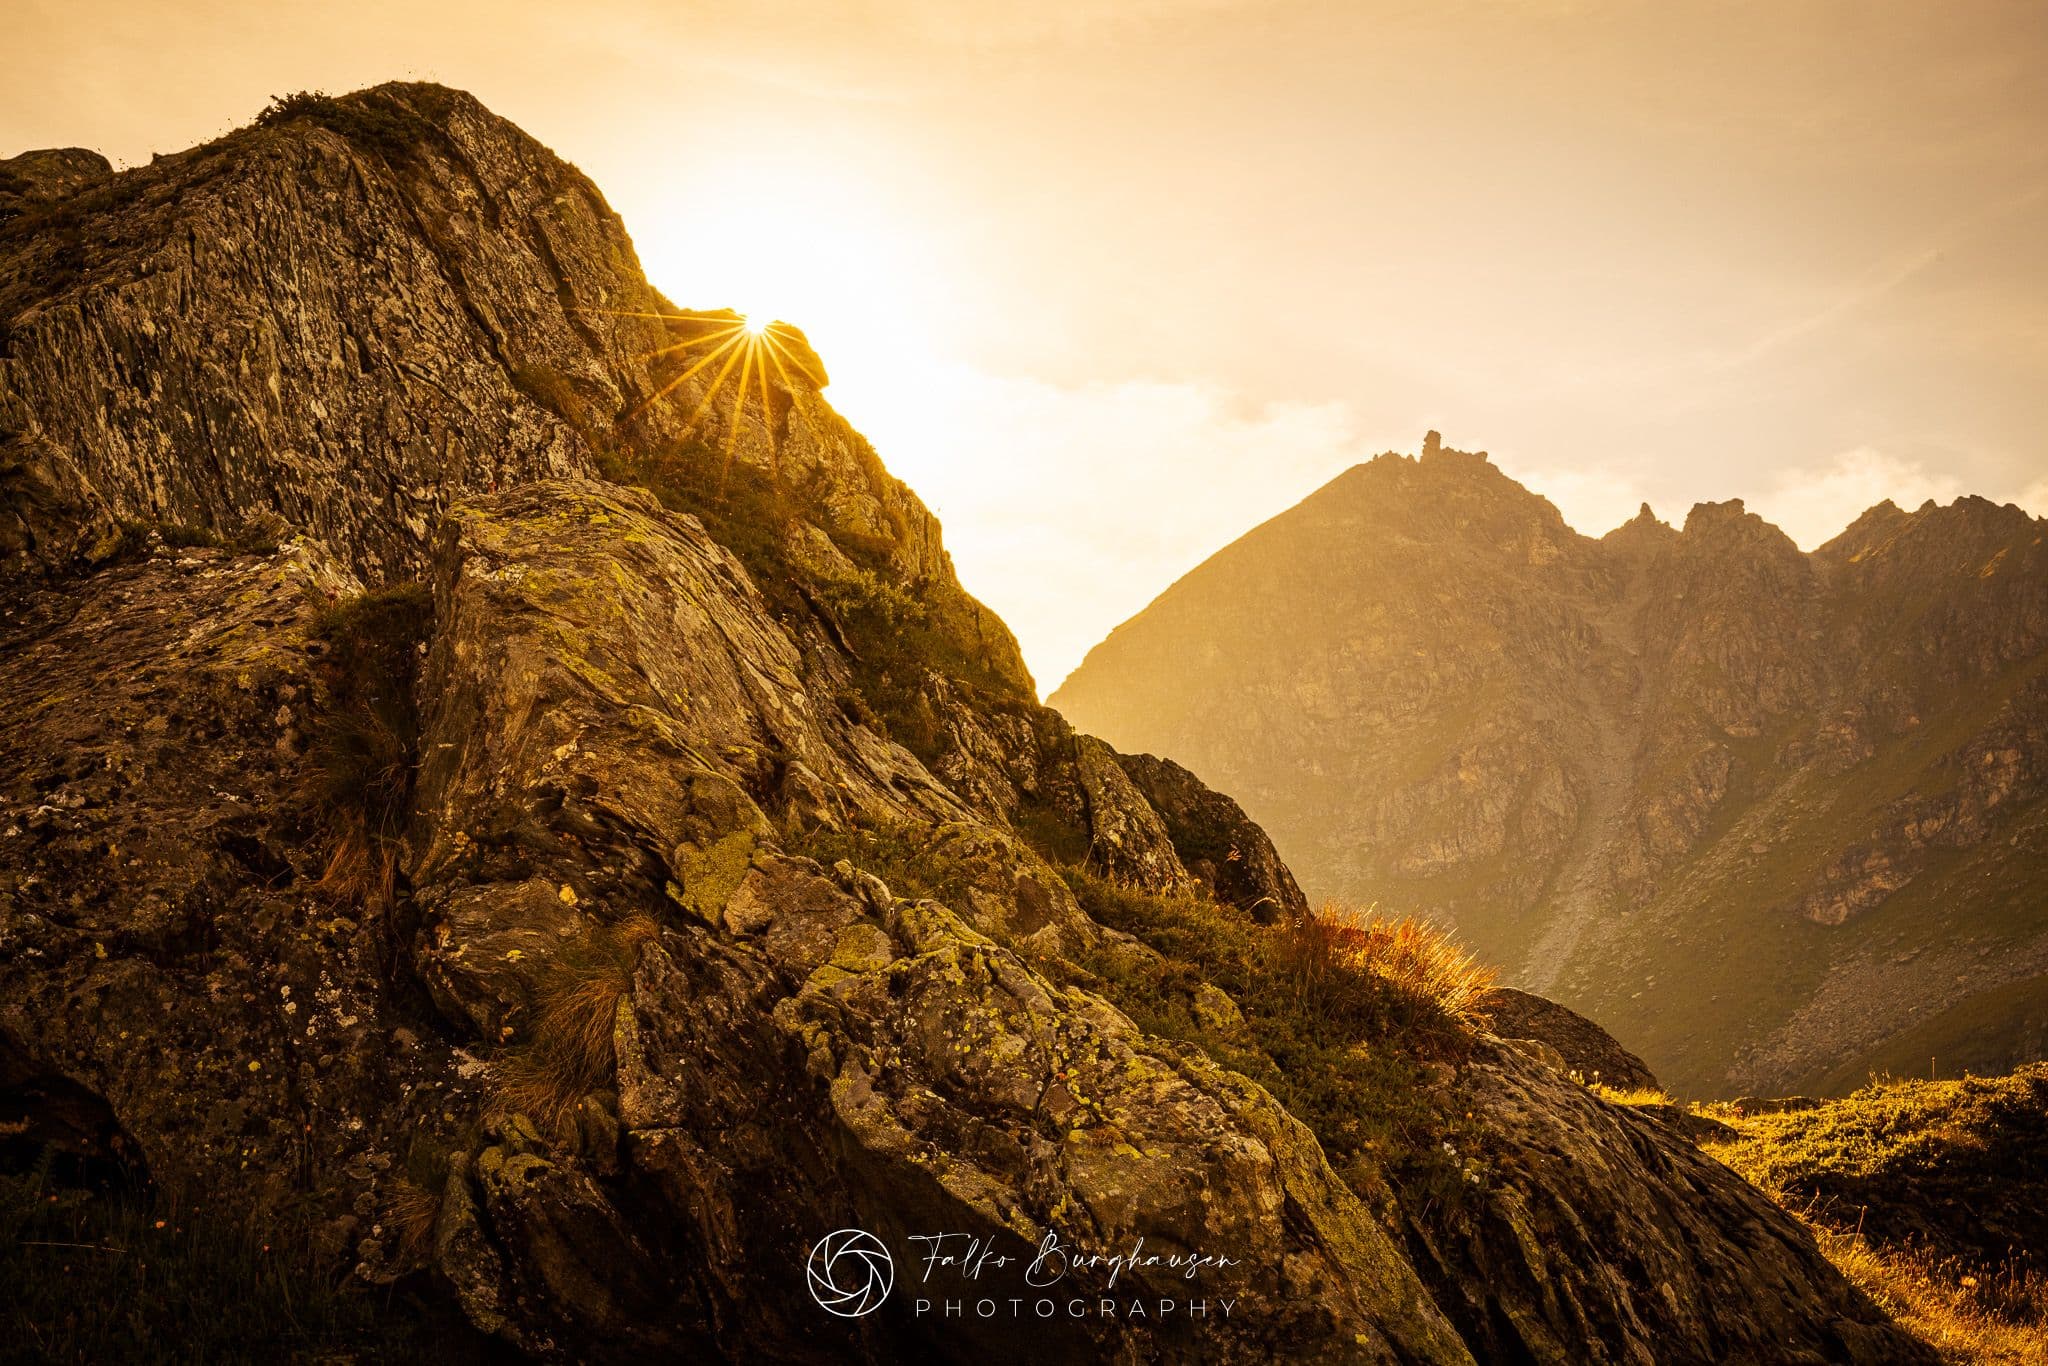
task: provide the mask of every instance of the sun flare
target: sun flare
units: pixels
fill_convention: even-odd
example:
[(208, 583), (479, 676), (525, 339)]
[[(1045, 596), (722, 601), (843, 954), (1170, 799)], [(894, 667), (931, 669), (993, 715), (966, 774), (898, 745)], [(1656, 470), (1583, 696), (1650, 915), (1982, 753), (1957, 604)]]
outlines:
[(776, 404), (770, 380), (771, 368), (786, 394), (795, 392), (791, 373), (802, 374), (810, 384), (822, 387), (826, 377), (804, 358), (809, 349), (800, 343), (801, 333), (762, 314), (715, 313), (711, 314), (594, 310), (616, 316), (657, 320), (674, 329), (677, 339), (643, 354), (643, 361), (672, 356), (681, 369), (629, 412), (621, 423), (632, 423), (695, 376), (716, 364), (716, 371), (683, 425), (684, 436), (694, 433), (735, 374), (723, 448), (729, 469), (749, 398), (757, 391), (771, 459), (779, 478), (779, 445), (776, 432)]
[[(830, 364), (832, 406), (892, 459), (892, 472), (919, 488), (957, 466), (957, 430), (942, 432), (940, 397), (947, 413), (960, 406), (951, 387), (958, 361), (970, 350), (977, 320), (968, 310), (980, 287), (955, 226), (958, 206), (917, 171), (916, 158), (876, 159), (875, 151), (824, 139), (808, 124), (772, 118), (752, 123), (738, 146), (701, 128), (678, 149), (667, 134), (650, 142), (645, 153), (673, 170), (635, 182), (639, 199), (628, 223), (648, 279), (670, 299), (725, 306), (766, 327), (763, 338), (784, 338), (786, 326), (801, 330), (812, 351)], [(741, 372), (736, 364), (717, 403), (720, 417)], [(700, 378), (710, 380), (724, 355)]]

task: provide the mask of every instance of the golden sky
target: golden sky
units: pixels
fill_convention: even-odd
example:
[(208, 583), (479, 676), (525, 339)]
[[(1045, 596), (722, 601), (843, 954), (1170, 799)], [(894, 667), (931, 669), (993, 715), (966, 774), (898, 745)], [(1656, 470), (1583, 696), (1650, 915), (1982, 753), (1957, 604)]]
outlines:
[(2033, 0), (1643, 0), (1359, 0), (1338, 4), (1136, 0), (564, 3), (13, 3), (0, 75), (0, 153), (77, 143), (132, 163), (246, 122), (273, 93), (424, 77), (467, 88), (591, 173), (626, 219), (654, 281), (680, 305), (773, 313), (807, 329), (834, 375), (831, 396), (943, 518), (964, 581), (1010, 620), (1047, 692), (1094, 642), (1212, 550), (1358, 460), (1440, 429), (1549, 496), (1581, 531), (1604, 532), (1646, 500), (1675, 522), (1694, 501), (1742, 496), (1810, 548), (1882, 496), (1910, 505), (1971, 491), (2048, 512), (2048, 6)]

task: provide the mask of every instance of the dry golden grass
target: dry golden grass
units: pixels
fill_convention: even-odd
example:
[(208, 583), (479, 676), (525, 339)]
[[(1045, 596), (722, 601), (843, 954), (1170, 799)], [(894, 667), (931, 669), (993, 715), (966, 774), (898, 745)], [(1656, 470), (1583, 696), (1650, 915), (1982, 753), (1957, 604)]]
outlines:
[(317, 886), (320, 890), (344, 902), (379, 908), (389, 908), (396, 896), (399, 859), (399, 850), (393, 839), (372, 833), (364, 824), (344, 819)]
[(1821, 1248), (1835, 1266), (1897, 1321), (1954, 1362), (2023, 1366), (2048, 1366), (2048, 1276), (2010, 1266), (1997, 1273), (1983, 1273), (1912, 1250), (1877, 1246), (1853, 1231), (1840, 1231), (1808, 1218)]
[(1297, 1013), (1326, 1014), (1333, 1006), (1347, 1003), (1360, 987), (1357, 971), (1348, 964), (1345, 946), (1351, 932), (1339, 919), (1327, 914), (1311, 913), (1288, 920), (1276, 930), (1269, 946), (1277, 970), (1276, 981), (1284, 987), (1291, 1008)]
[(1436, 926), (1410, 917), (1389, 917), (1370, 909), (1362, 912), (1327, 902), (1322, 909), (1293, 926), (1291, 934), (1308, 942), (1315, 956), (1327, 960), (1330, 972), (1364, 971), (1413, 1001), (1460, 1023), (1481, 1024), (1487, 1016), (1481, 1004), (1496, 984), (1496, 970), (1478, 962), (1474, 956)]
[[(2005, 1077), (1876, 1081), (1851, 1095), (1808, 1108), (1745, 1115), (1730, 1105), (1695, 1107), (1734, 1129), (1736, 1137), (1701, 1145), (1811, 1228), (1822, 1250), (1843, 1273), (1903, 1325), (1955, 1362), (2048, 1364), (2048, 1277), (2034, 1267), (2027, 1202), (2008, 1198), (2027, 1191), (2042, 1152), (2044, 1075), (2034, 1066)], [(1979, 1207), (2004, 1211), (1996, 1221), (1978, 1219)]]
[(1668, 1094), (1656, 1088), (1615, 1088), (1593, 1081), (1588, 1088), (1602, 1099), (1614, 1104), (1636, 1106), (1670, 1105), (1674, 1103)]
[(575, 1116), (591, 1093), (607, 1087), (617, 1065), (614, 1038), (619, 1003), (629, 995), (641, 946), (659, 936), (659, 923), (649, 916), (635, 915), (600, 930), (585, 943), (561, 950), (544, 969), (534, 991), (529, 1037), (521, 1045), (505, 1050), (493, 1064), (493, 1083), (501, 1109), (526, 1116), (544, 1133), (558, 1136), (573, 1130)]
[(326, 700), (302, 776), (307, 796), (334, 832), (335, 840), (320, 881), (322, 890), (341, 899), (381, 909), (392, 905), (397, 887), (400, 838), (409, 819), (417, 754), (417, 716), (413, 696), (419, 648), (431, 622), (432, 598), (420, 584), (402, 584), (368, 593), (325, 610), (314, 624), (313, 635), (327, 647), (319, 668)]
[(396, 1183), (386, 1209), (386, 1217), (398, 1234), (401, 1248), (409, 1260), (422, 1261), (432, 1250), (434, 1233), (441, 1206), (441, 1193), (420, 1184), (408, 1176), (401, 1176)]
[(600, 1079), (577, 1071), (552, 1050), (539, 1043), (505, 1050), (493, 1063), (492, 1080), (498, 1111), (526, 1116), (542, 1134), (558, 1139), (575, 1132), (574, 1118)]

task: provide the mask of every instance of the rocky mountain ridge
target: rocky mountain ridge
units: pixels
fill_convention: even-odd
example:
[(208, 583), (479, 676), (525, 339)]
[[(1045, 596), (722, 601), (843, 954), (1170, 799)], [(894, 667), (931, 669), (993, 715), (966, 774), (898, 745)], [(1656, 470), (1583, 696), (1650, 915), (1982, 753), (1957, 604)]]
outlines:
[[(0, 633), (0, 1153), (90, 1182), (144, 1187), (182, 1219), (207, 1206), (326, 1268), (447, 1304), (490, 1340), (537, 1360), (640, 1360), (651, 1350), (779, 1360), (982, 1358), (1701, 1361), (1772, 1352), (1808, 1360), (1918, 1361), (1927, 1353), (1830, 1268), (1804, 1230), (1685, 1140), (1574, 1082), (1557, 1051), (1405, 1007), (1358, 978), (1320, 1014), (1285, 990), (1306, 902), (1261, 830), (1178, 765), (1119, 753), (1036, 704), (1010, 633), (956, 583), (935, 520), (825, 401), (812, 355), (730, 401), (677, 354), (714, 314), (678, 311), (646, 285), (620, 222), (584, 177), (458, 91), (399, 85), (278, 101), (253, 128), (112, 178), (73, 156), (8, 161), (9, 220), (0, 225), (0, 461), (7, 598)], [(829, 1316), (803, 1288), (810, 1249), (843, 1227), (893, 1243), (943, 1228), (1019, 1256), (1040, 1245), (1229, 1255), (1238, 1314), (1202, 1323), (1095, 1317), (1014, 1326), (918, 1317), (907, 1287), (866, 1318)], [(1122, 1289), (1152, 1301), (1188, 1295), (1176, 1273), (1133, 1267)]]
[[(1103, 642), (1051, 700), (1078, 724), (1124, 746), (1168, 754), (1242, 798), (1317, 893), (1442, 915), (1515, 980), (1600, 1018), (1641, 1052), (1667, 1083), (1704, 1096), (1859, 1083), (1858, 1059), (1947, 1011), (1972, 1021), (2048, 971), (2048, 920), (2031, 894), (2048, 851), (2042, 740), (2048, 737), (2048, 567), (2039, 519), (1977, 498), (1907, 512), (1883, 503), (1810, 555), (1737, 501), (1697, 505), (1678, 528), (1643, 512), (1598, 541), (1573, 532), (1549, 503), (1432, 433), (1419, 460), (1390, 454), (1357, 468), (1216, 555)], [(1945, 1067), (1999, 1070), (2024, 1059), (1952, 1050), (1957, 1023), (1935, 1041)]]

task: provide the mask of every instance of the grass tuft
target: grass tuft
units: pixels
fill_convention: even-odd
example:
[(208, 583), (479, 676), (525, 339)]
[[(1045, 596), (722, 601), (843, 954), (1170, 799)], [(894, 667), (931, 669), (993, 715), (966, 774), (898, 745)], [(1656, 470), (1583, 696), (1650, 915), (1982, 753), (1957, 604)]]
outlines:
[(424, 1186), (408, 1174), (397, 1179), (387, 1205), (386, 1217), (398, 1233), (401, 1247), (408, 1261), (421, 1262), (430, 1254), (442, 1203), (442, 1191)]
[(1652, 1087), (1630, 1088), (1615, 1088), (1595, 1081), (1588, 1084), (1589, 1089), (1600, 1098), (1613, 1104), (1633, 1107), (1674, 1105), (1672, 1098), (1662, 1090)]
[(641, 947), (659, 936), (660, 926), (651, 916), (635, 915), (602, 929), (578, 944), (566, 946), (549, 961), (534, 989), (531, 1020), (527, 1040), (500, 1053), (492, 1072), (500, 1109), (525, 1116), (544, 1133), (559, 1139), (574, 1133), (576, 1116), (592, 1093), (609, 1088), (616, 1069), (615, 1033), (618, 1005), (630, 994)]
[(1329, 963), (1323, 972), (1364, 972), (1417, 1004), (1463, 1025), (1483, 1024), (1488, 1017), (1482, 1003), (1497, 984), (1497, 973), (1435, 926), (1411, 917), (1392, 918), (1370, 910), (1360, 912), (1329, 902), (1320, 911), (1297, 919), (1286, 934), (1309, 945)]

